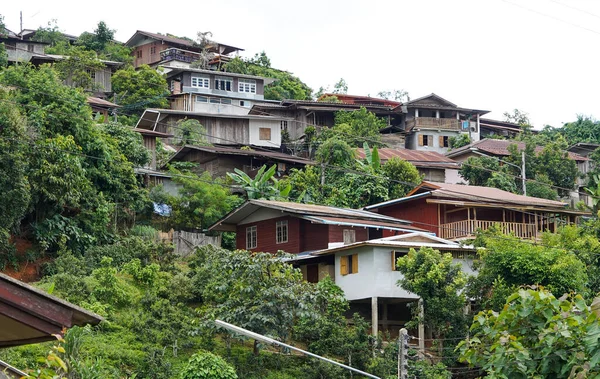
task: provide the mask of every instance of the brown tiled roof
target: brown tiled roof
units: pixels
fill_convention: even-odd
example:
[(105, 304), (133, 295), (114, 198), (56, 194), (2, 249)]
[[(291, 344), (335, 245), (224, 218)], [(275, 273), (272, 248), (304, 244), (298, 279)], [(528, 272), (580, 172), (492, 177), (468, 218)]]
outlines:
[[(472, 149), (487, 153), (491, 155), (500, 156), (511, 156), (508, 147), (513, 144), (516, 144), (519, 151), (523, 150), (525, 147), (525, 142), (508, 140), (488, 139), (484, 139), (479, 141), (478, 141), (451, 151), (446, 154), (449, 157), (455, 157), (467, 153)], [(568, 152), (569, 158), (578, 161), (585, 161), (589, 159), (573, 152)], [(537, 146), (535, 150), (538, 153), (543, 150), (543, 146)]]
[[(410, 162), (417, 167), (421, 167), (425, 168), (430, 167), (458, 168), (458, 162), (454, 161), (454, 160), (439, 153), (431, 151), (421, 151), (405, 149), (382, 148), (377, 150), (381, 161), (383, 163), (392, 158), (396, 157)], [(356, 148), (358, 159), (363, 159), (365, 155), (364, 149), (360, 148)]]

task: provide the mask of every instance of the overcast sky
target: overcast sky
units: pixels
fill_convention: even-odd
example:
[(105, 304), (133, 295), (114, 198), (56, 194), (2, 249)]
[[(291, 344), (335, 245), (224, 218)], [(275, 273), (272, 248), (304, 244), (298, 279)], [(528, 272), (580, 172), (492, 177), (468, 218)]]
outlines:
[(7, 27), (15, 32), (19, 31), (19, 11), (23, 11), (23, 27), (34, 29), (55, 18), (63, 32), (78, 35), (84, 31), (92, 31), (101, 19), (116, 31), (116, 39), (126, 41), (137, 30), (174, 34), (194, 38), (197, 31), (212, 31), (214, 40), (246, 49), (244, 57), (265, 50), (274, 67), (291, 71), (315, 90), (322, 86), (331, 86), (342, 77), (349, 83), (349, 94), (374, 96), (381, 90), (406, 89), (413, 99), (433, 92), (460, 106), (493, 111), (486, 117), (502, 119), (503, 112), (518, 108), (527, 112), (537, 129), (546, 124), (557, 126), (575, 119), (577, 114), (598, 116), (600, 21), (600, 0), (461, 0), (329, 1), (325, 0), (281, 1), (254, 0), (184, 1), (107, 1), (97, 2), (48, 0), (30, 0), (26, 2), (4, 1), (1, 10)]

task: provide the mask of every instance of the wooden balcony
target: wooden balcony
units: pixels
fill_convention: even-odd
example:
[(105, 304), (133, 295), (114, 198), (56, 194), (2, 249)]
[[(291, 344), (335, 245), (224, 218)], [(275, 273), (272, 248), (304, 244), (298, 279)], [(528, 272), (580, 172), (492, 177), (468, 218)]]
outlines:
[(457, 131), (461, 130), (462, 121), (452, 118), (442, 118), (422, 117), (418, 117), (406, 121), (406, 128), (409, 129), (415, 128), (434, 129), (448, 130)]
[(473, 237), (478, 229), (486, 230), (496, 224), (506, 234), (512, 234), (519, 238), (526, 239), (533, 239), (537, 237), (537, 231), (536, 224), (524, 223), (491, 221), (471, 220), (463, 220), (461, 221), (453, 222), (440, 225), (440, 233), (441, 237), (450, 240), (467, 237)]

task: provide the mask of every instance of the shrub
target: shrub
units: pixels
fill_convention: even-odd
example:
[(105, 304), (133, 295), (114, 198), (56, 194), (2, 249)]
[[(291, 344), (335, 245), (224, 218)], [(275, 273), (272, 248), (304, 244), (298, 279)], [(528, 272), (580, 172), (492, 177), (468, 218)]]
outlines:
[(193, 355), (184, 369), (182, 370), (181, 379), (237, 379), (238, 377), (232, 366), (219, 356), (206, 351), (201, 351)]

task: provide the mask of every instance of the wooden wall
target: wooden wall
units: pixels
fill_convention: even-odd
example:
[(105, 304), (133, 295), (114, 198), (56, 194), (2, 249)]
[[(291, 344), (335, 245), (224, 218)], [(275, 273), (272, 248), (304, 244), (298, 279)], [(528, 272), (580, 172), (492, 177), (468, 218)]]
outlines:
[[(279, 250), (283, 250), (289, 253), (296, 254), (300, 252), (300, 219), (286, 216), (284, 217), (276, 218), (255, 222), (237, 226), (236, 235), (236, 249), (246, 249), (246, 228), (252, 226), (257, 226), (257, 247), (251, 251), (275, 253)], [(276, 221), (288, 220), (288, 243), (276, 244)]]
[[(400, 219), (414, 222), (413, 226), (427, 230), (438, 235), (438, 208), (437, 204), (428, 204), (425, 198), (415, 199), (415, 200), (386, 207), (379, 209), (378, 213), (386, 215)], [(384, 237), (394, 235), (396, 234), (392, 231), (386, 231), (384, 233)]]

